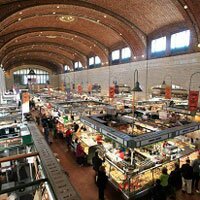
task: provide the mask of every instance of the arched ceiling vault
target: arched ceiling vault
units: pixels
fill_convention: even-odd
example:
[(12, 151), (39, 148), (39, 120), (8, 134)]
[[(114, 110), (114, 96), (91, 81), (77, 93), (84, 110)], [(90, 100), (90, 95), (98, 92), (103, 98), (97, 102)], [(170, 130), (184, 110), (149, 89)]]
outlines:
[(49, 51), (44, 49), (43, 50), (39, 49), (27, 49), (29, 50), (25, 49), (17, 49), (17, 51), (9, 52), (9, 55), (8, 53), (6, 58), (5, 56), (3, 62), (6, 63), (10, 60), (13, 59), (15, 59), (16, 55), (19, 55), (16, 57), (22, 56), (23, 54), (24, 58), (28, 56), (34, 54), (38, 54), (36, 53), (41, 54), (47, 56), (52, 59), (53, 56), (53, 60), (58, 61), (60, 61), (58, 62), (64, 66), (66, 62), (66, 61), (70, 61), (71, 59), (65, 55), (60, 54), (56, 52)]
[(10, 58), (5, 64), (5, 66), (7, 66), (6, 70), (7, 69), (11, 69), (10, 68), (11, 63), (12, 65), (16, 62), (21, 62), (23, 63), (25, 61), (37, 60), (38, 61), (51, 63), (55, 66), (57, 67), (52, 71), (59, 72), (63, 72), (63, 66), (64, 65), (60, 64), (60, 59), (56, 58), (52, 58), (49, 54), (45, 53), (40, 53), (40, 52), (38, 53), (24, 53), (14, 57)]
[[(25, 52), (36, 51), (40, 52), (41, 51), (46, 51), (50, 53), (48, 54), (55, 53), (50, 56), (56, 56), (56, 57), (60, 55), (65, 57), (65, 61), (69, 61), (66, 63), (64, 63), (64, 65), (66, 64), (70, 66), (72, 69), (73, 63), (70, 61), (75, 60), (80, 60), (80, 61), (85, 67), (87, 64), (87, 60), (85, 55), (81, 52), (68, 46), (62, 45), (52, 42), (45, 43), (41, 42), (34, 43), (34, 46), (30, 41), (29, 43), (25, 43), (12, 46), (8, 47), (2, 56), (3, 57), (2, 62), (3, 64), (7, 58), (8, 60), (10, 56), (11, 55), (15, 54), (16, 55), (23, 51)], [(1, 56), (0, 58), (1, 60)]]
[(11, 70), (24, 65), (36, 65), (44, 67), (51, 70), (54, 73), (59, 73), (59, 72), (58, 68), (61, 66), (58, 66), (54, 63), (42, 60), (38, 60), (33, 58), (34, 59), (22, 60), (17, 60), (14, 62), (10, 62), (9, 64), (9, 68), (6, 70)]
[[(109, 64), (109, 55), (112, 50), (128, 46), (131, 48), (133, 55), (145, 60), (147, 56), (147, 39), (156, 34), (173, 29), (173, 27), (188, 28), (193, 32), (194, 39), (194, 43), (200, 42), (200, 34), (199, 30), (200, 24), (200, 2), (192, 0), (131, 0), (122, 1), (116, 0), (107, 0), (103, 1), (95, 0), (63, 0), (60, 3), (56, 0), (42, 0), (38, 1), (32, 0), (27, 1), (13, 0), (0, 0), (0, 62), (8, 69), (16, 62), (31, 59), (26, 53), (30, 54), (35, 57), (31, 61), (44, 62), (44, 57), (57, 68), (55, 69), (60, 71), (65, 63), (71, 66), (74, 61), (81, 61), (84, 67), (87, 63), (87, 59), (91, 56), (99, 56), (104, 66)], [(183, 9), (186, 4), (188, 9)], [(14, 53), (17, 56), (13, 57)]]

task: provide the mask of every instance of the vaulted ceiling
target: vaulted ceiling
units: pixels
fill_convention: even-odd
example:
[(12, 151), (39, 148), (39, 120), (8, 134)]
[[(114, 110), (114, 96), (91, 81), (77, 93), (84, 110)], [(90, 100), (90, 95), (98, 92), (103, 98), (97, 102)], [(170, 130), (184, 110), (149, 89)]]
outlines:
[[(6, 70), (28, 63), (37, 63), (43, 66), (47, 66), (51, 69), (58, 73), (62, 72), (64, 64), (73, 67), (73, 62), (80, 61), (87, 68), (87, 61), (88, 57), (96, 55), (100, 57), (103, 66), (109, 65), (109, 53), (114, 49), (129, 46), (134, 56), (140, 57), (145, 60), (147, 56), (147, 51), (148, 37), (153, 34), (168, 29), (175, 26), (186, 27), (190, 29), (193, 33), (194, 43), (200, 42), (200, 0), (128, 0), (124, 1), (114, 0), (64, 0), (60, 1), (54, 0), (0, 0), (0, 62)], [(187, 9), (183, 8), (187, 4)]]

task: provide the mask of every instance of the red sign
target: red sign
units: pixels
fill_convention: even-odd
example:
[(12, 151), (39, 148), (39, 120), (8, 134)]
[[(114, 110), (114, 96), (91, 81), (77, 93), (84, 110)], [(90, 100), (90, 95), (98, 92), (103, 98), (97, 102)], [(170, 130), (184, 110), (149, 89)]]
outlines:
[(23, 94), (22, 92), (22, 103), (26, 103), (30, 101), (29, 100), (30, 96), (28, 92), (24, 92)]
[(82, 93), (82, 87), (79, 83), (77, 87), (78, 93), (79, 94), (81, 95)]
[(88, 85), (88, 92), (92, 92), (92, 84), (90, 82)]
[(167, 85), (166, 84), (165, 91), (165, 99), (171, 99), (172, 95), (171, 92), (172, 94), (171, 87), (172, 86)]
[(189, 109), (191, 112), (196, 111), (198, 107), (198, 103), (199, 91), (189, 91)]
[(109, 98), (114, 98), (115, 90), (115, 86), (110, 86), (109, 89)]

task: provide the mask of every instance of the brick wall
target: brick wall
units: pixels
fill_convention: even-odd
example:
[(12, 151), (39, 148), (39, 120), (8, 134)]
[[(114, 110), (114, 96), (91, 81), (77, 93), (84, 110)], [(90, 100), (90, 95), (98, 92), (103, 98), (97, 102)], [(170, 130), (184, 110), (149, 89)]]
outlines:
[[(87, 82), (94, 83), (98, 83), (102, 86), (102, 91), (104, 94), (108, 94), (108, 87), (114, 80), (118, 80), (118, 84), (127, 84), (133, 87), (134, 77), (134, 72), (136, 68), (139, 73), (139, 81), (143, 89), (143, 92), (137, 94), (137, 99), (143, 99), (149, 96), (151, 92), (151, 87), (156, 85), (160, 85), (163, 81), (165, 76), (166, 83), (170, 83), (172, 78), (172, 83), (176, 85), (182, 86), (183, 88), (188, 89), (190, 76), (195, 72), (200, 71), (200, 53), (194, 53), (192, 54), (188, 54), (176, 56), (157, 59), (146, 61), (133, 62), (131, 63), (117, 65), (88, 70), (81, 71), (77, 72), (68, 73), (67, 76), (70, 77), (70, 82), (78, 84), (83, 82), (83, 85), (86, 89)], [(193, 77), (192, 82), (192, 88), (198, 89), (200, 85), (200, 75), (198, 74)], [(63, 75), (59, 75), (60, 77), (60, 83), (64, 80)]]

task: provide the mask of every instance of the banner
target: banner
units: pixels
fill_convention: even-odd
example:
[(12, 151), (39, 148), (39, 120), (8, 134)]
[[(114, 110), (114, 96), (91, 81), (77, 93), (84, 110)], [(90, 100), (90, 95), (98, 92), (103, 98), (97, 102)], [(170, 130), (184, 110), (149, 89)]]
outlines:
[(171, 86), (170, 85), (166, 85), (165, 90), (165, 99), (171, 99), (172, 95), (171, 92), (172, 94)]
[(92, 85), (93, 84), (89, 83), (87, 88), (88, 90), (89, 95), (92, 91)]
[(115, 92), (115, 86), (110, 86), (109, 89), (109, 98), (114, 98)]
[(78, 92), (78, 94), (80, 94), (81, 96), (82, 92), (82, 88), (81, 84), (78, 84), (77, 88)]
[(192, 112), (196, 111), (198, 107), (198, 103), (199, 91), (189, 91), (189, 110)]
[(29, 113), (30, 112), (29, 103), (30, 96), (28, 92), (23, 92), (22, 95), (22, 119), (24, 114), (25, 113)]

